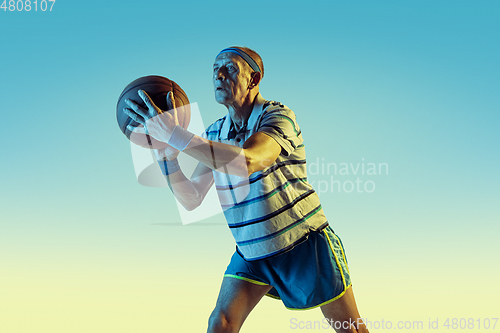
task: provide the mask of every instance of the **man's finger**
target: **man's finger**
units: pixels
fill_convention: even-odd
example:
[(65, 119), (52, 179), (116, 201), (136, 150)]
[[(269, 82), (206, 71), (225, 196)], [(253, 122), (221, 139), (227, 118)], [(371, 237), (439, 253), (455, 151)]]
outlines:
[(172, 91), (169, 91), (167, 94), (166, 98), (168, 109), (171, 110), (176, 108), (176, 102), (173, 94)]
[(136, 102), (135, 101), (128, 98), (126, 100), (125, 98), (125, 103), (132, 109), (136, 111), (142, 110), (142, 107)]
[(147, 93), (143, 90), (139, 90), (138, 93), (138, 94), (142, 99), (148, 108), (150, 112), (152, 111), (156, 113), (151, 115), (154, 116), (159, 113), (161, 113), (161, 111), (154, 103)]
[(166, 96), (168, 109), (169, 107), (168, 113), (172, 115), (175, 124), (181, 124), (182, 118), (182, 114), (179, 114), (179, 110), (176, 106), (176, 101), (172, 92), (173, 91), (169, 91)]
[(124, 100), (134, 112), (139, 115), (144, 119), (148, 119), (149, 118), (148, 114), (148, 110), (144, 110), (144, 108), (142, 107), (136, 102), (135, 101), (128, 98)]
[(123, 110), (125, 114), (127, 114), (130, 118), (144, 126), (145, 126), (145, 116), (143, 115), (138, 114), (138, 111), (133, 110), (129, 108), (124, 108)]
[(183, 127), (186, 130), (188, 126), (191, 118), (190, 105), (182, 105), (177, 107), (176, 102), (176, 100), (173, 93), (170, 91), (167, 95), (167, 104), (170, 110), (176, 109), (175, 115), (176, 115), (179, 125)]

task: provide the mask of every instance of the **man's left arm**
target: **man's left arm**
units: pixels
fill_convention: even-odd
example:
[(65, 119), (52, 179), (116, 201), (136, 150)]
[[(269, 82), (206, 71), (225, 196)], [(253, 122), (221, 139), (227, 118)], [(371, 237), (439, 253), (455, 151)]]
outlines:
[(214, 170), (225, 173), (236, 175), (245, 178), (253, 173), (264, 169), (274, 163), (283, 148), (271, 137), (261, 132), (256, 132), (249, 138), (245, 142), (242, 148), (240, 147), (220, 142), (212, 141), (195, 135), (190, 142), (184, 152)]

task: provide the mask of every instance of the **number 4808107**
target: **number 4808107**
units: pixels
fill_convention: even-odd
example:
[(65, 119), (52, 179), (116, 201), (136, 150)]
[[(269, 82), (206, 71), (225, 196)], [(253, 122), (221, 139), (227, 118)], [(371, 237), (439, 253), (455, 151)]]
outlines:
[[(39, 8), (42, 11), (48, 11), (46, 10), (52, 11), (53, 6), (56, 0), (38, 0), (32, 1), (28, 0), (22, 1), (24, 0), (4, 0), (1, 5), (0, 8), (6, 11), (32, 11), (30, 10), (38, 11)], [(51, 3), (49, 9), (49, 2)]]

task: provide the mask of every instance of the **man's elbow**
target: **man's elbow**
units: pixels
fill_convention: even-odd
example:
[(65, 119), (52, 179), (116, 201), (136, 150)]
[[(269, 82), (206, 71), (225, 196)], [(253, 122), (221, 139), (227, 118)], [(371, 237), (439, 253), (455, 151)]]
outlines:
[(273, 161), (265, 159), (264, 160), (260, 159), (255, 159), (247, 158), (246, 161), (247, 161), (246, 166), (248, 174), (248, 176), (254, 173), (255, 172), (263, 170), (267, 167), (271, 165)]

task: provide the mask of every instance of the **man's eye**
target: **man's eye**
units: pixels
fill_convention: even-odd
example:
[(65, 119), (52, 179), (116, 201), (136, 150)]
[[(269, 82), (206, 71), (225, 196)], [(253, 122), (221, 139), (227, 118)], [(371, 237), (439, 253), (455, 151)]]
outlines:
[(227, 69), (230, 71), (234, 70), (236, 68), (234, 66), (230, 65), (231, 66), (227, 66)]

